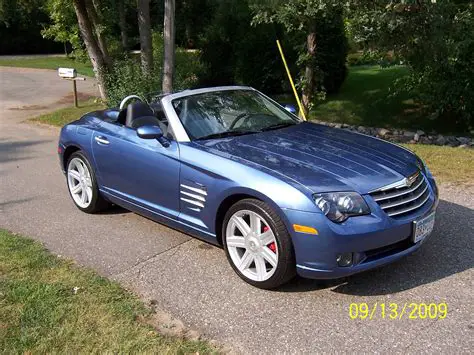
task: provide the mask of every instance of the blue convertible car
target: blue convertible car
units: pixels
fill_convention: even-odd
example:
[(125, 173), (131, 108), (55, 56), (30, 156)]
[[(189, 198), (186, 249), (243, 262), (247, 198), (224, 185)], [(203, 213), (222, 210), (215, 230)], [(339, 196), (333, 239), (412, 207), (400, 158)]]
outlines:
[(233, 269), (246, 282), (261, 288), (274, 288), (286, 282), (297, 274), (310, 278), (338, 278), (390, 263), (416, 250), (432, 231), (438, 199), (437, 188), (430, 171), (417, 156), (402, 147), (368, 136), (304, 122), (261, 93), (249, 87), (219, 87), (186, 91), (159, 96), (149, 104), (133, 95), (124, 99), (119, 109), (108, 109), (89, 113), (62, 129), (58, 149), (61, 167), (66, 175), (68, 190), (76, 206), (84, 212), (93, 213), (113, 203), (222, 247)]

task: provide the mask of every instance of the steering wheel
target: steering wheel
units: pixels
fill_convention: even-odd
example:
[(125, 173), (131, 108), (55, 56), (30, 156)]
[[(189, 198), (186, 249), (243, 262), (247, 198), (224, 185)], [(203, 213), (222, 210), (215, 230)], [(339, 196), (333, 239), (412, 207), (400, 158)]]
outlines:
[(137, 99), (142, 102), (146, 102), (145, 103), (147, 102), (140, 97), (136, 95), (130, 95), (126, 97), (121, 101), (119, 108), (121, 110), (125, 107), (127, 102), (132, 99)]
[(235, 126), (241, 119), (250, 117), (251, 114), (247, 113), (241, 113), (233, 120), (229, 127), (229, 130), (233, 129)]

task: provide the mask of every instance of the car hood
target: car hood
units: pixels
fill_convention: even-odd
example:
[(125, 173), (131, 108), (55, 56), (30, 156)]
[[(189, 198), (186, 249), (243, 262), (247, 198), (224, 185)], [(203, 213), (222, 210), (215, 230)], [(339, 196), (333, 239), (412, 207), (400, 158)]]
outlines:
[(265, 171), (280, 178), (283, 176), (295, 183), (302, 185), (313, 192), (348, 191), (355, 191), (364, 194), (399, 180), (414, 173), (420, 168), (417, 157), (410, 152), (396, 145), (368, 136), (307, 122), (277, 130), (229, 138), (198, 141), (194, 141), (199, 147), (213, 153)]

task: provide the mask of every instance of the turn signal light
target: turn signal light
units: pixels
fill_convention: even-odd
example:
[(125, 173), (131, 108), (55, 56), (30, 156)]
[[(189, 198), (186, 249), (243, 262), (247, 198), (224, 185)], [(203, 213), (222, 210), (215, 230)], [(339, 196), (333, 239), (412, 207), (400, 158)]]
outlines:
[(295, 224), (293, 224), (294, 231), (302, 233), (317, 235), (318, 235), (318, 231), (314, 228), (312, 227)]

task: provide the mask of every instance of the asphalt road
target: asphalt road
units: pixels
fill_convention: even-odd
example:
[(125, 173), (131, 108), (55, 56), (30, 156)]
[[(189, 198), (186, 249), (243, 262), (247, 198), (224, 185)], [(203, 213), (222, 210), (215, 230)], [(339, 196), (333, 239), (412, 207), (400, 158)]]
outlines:
[[(59, 168), (56, 152), (58, 130), (22, 123), (26, 117), (37, 114), (35, 109), (20, 110), (11, 108), (40, 106), (43, 111), (58, 106), (56, 95), (67, 95), (69, 89), (56, 78), (54, 72), (34, 70), (19, 71), (0, 68), (1, 87), (0, 154), (0, 226), (40, 240), (55, 253), (75, 259), (80, 264), (94, 268), (102, 274), (117, 280), (207, 337), (229, 346), (236, 352), (252, 353), (379, 352), (419, 352), (470, 353), (474, 347), (473, 294), (474, 190), (458, 186), (440, 186), (441, 197), (434, 234), (417, 253), (389, 266), (341, 280), (326, 282), (298, 279), (278, 291), (263, 291), (243, 283), (230, 268), (222, 250), (129, 212), (117, 208), (100, 215), (86, 215), (75, 208), (67, 192), (65, 180)], [(449, 315), (444, 319), (408, 319), (406, 314), (400, 319), (381, 318), (380, 304), (398, 303), (400, 313), (405, 303), (436, 303), (447, 302)], [(372, 307), (377, 303), (378, 307), (372, 319), (352, 320), (349, 316), (350, 303), (364, 303)], [(93, 92), (93, 87), (84, 87), (85, 93)]]

